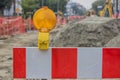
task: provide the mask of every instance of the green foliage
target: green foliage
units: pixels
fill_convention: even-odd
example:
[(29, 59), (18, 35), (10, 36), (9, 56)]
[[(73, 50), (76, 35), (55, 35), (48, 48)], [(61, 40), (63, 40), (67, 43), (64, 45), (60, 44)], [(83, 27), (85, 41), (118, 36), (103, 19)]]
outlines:
[[(32, 12), (37, 9), (41, 7), (42, 5), (42, 0), (22, 0), (21, 4), (25, 15), (27, 12), (31, 12), (32, 10)], [(58, 0), (44, 0), (44, 6), (48, 6), (50, 8), (54, 11), (57, 12), (57, 8)], [(60, 9), (63, 13), (64, 12), (66, 8), (65, 7), (67, 3), (69, 0), (61, 0), (63, 1), (59, 0), (59, 11)]]
[(60, 0), (60, 5), (59, 9), (63, 12), (65, 12), (66, 8), (66, 3), (67, 5), (68, 0), (61, 0), (63, 1)]
[[(55, 12), (57, 12), (57, 6), (59, 1), (59, 10), (63, 12), (65, 12), (66, 8), (66, 5), (69, 0), (61, 0), (63, 1), (59, 0), (44, 0), (44, 5), (48, 6), (50, 8)], [(41, 2), (43, 1), (41, 0), (40, 0)]]
[(14, 0), (0, 0), (0, 14), (4, 14), (2, 13), (4, 8), (10, 9), (11, 5), (13, 1)]
[(39, 0), (21, 0), (21, 3), (20, 3), (23, 9), (23, 14), (25, 15), (22, 15), (26, 18), (30, 16), (30, 15), (34, 15), (30, 13), (34, 13), (35, 10), (39, 8)]
[(86, 11), (86, 8), (79, 4), (78, 6), (78, 3), (72, 3), (73, 5), (71, 7), (77, 16), (78, 15), (84, 15)]
[(0, 9), (7, 7), (9, 9), (12, 3), (12, 0), (0, 0)]
[(39, 8), (39, 1), (37, 0), (21, 0), (21, 5), (23, 9), (24, 14), (27, 14), (27, 12), (32, 12), (36, 9)]

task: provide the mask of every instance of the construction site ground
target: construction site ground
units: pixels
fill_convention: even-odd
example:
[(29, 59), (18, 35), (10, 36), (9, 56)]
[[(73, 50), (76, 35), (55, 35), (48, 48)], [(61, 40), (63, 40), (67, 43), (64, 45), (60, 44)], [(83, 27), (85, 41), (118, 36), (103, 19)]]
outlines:
[[(120, 47), (120, 20), (118, 19), (104, 18), (94, 17), (90, 17), (80, 21), (79, 20), (75, 21), (71, 21), (67, 24), (66, 25), (58, 26), (53, 30), (50, 32), (51, 36), (50, 45), (52, 47)], [(37, 47), (37, 45), (38, 31), (30, 31), (28, 32), (23, 34), (19, 34), (17, 35), (11, 36), (5, 39), (0, 39), (0, 80), (13, 80), (12, 75), (13, 60), (12, 49), (15, 47)], [(79, 79), (82, 80), (101, 80), (99, 79)], [(120, 80), (120, 79), (102, 79), (105, 80)], [(15, 79), (18, 80), (25, 80), (23, 79)], [(71, 80), (69, 79), (68, 79), (66, 80)]]

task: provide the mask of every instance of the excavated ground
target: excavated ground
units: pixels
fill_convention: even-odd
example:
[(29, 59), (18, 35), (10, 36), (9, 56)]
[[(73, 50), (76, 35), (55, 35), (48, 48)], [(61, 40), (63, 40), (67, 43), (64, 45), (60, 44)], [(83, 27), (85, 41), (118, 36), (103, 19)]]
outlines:
[[(120, 47), (120, 20), (118, 19), (104, 18), (94, 17), (90, 17), (80, 21), (75, 21), (69, 22), (69, 24), (61, 26), (56, 27), (53, 31), (50, 32), (51, 36), (50, 46), (53, 47), (105, 47)], [(9, 38), (4, 40), (0, 40), (0, 80), (13, 80), (12, 77), (12, 63), (13, 59), (12, 54), (12, 48), (15, 47), (37, 47), (37, 40), (38, 32), (36, 31), (32, 31), (34, 32), (31, 32), (24, 34), (13, 36)], [(79, 79), (82, 80), (100, 80), (98, 79)], [(106, 80), (120, 80), (120, 79), (103, 79)], [(21, 80), (25, 80), (23, 79), (18, 79)], [(18, 80), (17, 78), (16, 80)], [(69, 80), (68, 78), (67, 80)]]

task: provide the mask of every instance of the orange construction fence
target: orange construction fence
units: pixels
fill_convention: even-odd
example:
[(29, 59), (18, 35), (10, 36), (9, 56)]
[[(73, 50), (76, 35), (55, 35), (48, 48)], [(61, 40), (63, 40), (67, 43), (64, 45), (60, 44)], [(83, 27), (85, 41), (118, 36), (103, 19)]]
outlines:
[(0, 17), (0, 37), (6, 35), (13, 35), (23, 33), (25, 33), (27, 28), (30, 27), (30, 30), (32, 26), (33, 28), (32, 20), (30, 19), (24, 20), (26, 19), (24, 19), (20, 16), (18, 17)]
[(31, 18), (27, 18), (29, 19), (24, 19), (24, 22), (26, 31), (32, 30), (36, 30), (34, 26), (33, 22)]
[(117, 18), (116, 17), (120, 19), (120, 14), (116, 15), (117, 14), (113, 15), (113, 18)]
[(24, 24), (23, 19), (22, 17), (18, 17), (10, 18), (6, 17), (4, 18), (0, 18), (0, 36), (7, 35), (14, 35), (20, 33), (24, 33), (25, 32), (25, 28)]
[(67, 24), (67, 19), (64, 17), (58, 16), (57, 19), (57, 24), (59, 25), (63, 25)]
[(84, 16), (68, 16), (68, 20), (73, 20), (80, 19), (84, 19), (86, 17)]
[(67, 24), (68, 21), (77, 20), (81, 20), (85, 19), (85, 16), (71, 16), (65, 17), (57, 16), (57, 25), (63, 25)]

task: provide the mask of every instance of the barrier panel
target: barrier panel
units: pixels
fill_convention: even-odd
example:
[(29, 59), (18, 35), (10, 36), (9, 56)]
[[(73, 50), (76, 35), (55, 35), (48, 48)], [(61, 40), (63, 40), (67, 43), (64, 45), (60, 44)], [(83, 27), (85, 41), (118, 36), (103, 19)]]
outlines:
[(97, 79), (110, 78), (120, 78), (120, 48), (49, 48), (49, 50), (45, 51), (41, 51), (37, 48), (14, 48), (13, 51), (13, 78), (17, 78), (32, 79), (86, 79), (84, 78), (91, 79)]

